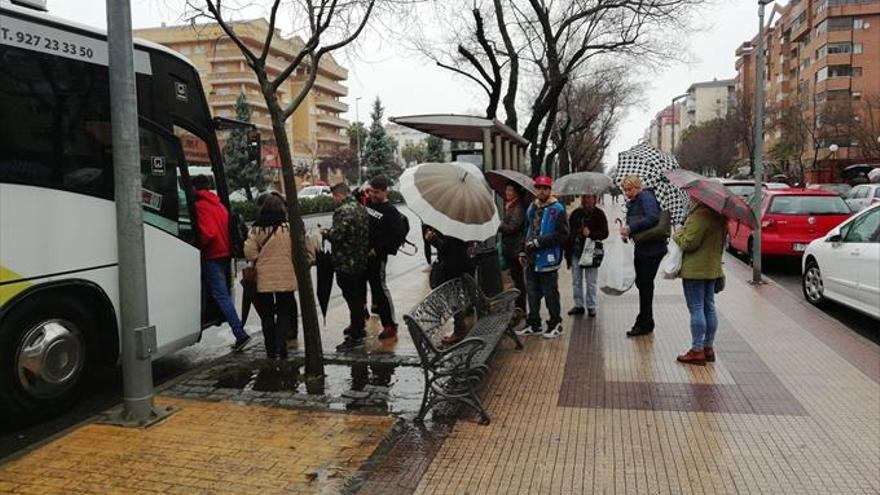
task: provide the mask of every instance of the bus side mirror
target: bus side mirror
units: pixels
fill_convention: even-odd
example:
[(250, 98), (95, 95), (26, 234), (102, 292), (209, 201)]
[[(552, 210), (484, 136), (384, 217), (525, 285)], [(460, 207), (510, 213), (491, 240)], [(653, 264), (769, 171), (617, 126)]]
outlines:
[(247, 132), (247, 158), (249, 162), (256, 162), (257, 166), (260, 166), (261, 162), (260, 160), (261, 156), (261, 136), (259, 131), (252, 130)]

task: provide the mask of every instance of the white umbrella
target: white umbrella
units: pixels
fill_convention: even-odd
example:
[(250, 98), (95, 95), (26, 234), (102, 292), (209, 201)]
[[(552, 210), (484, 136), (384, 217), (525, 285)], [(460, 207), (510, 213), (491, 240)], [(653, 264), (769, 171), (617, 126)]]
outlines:
[(409, 208), (426, 224), (436, 229), (443, 234), (466, 241), (483, 241), (496, 234), (500, 221), (494, 200), (494, 196), (479, 169), (473, 165), (467, 166), (457, 163), (425, 163), (406, 169), (400, 177), (400, 191)]

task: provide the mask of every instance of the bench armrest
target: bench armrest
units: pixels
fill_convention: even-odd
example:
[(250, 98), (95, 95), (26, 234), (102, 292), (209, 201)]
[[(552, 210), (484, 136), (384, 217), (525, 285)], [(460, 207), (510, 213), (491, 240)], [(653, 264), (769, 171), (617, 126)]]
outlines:
[(437, 370), (444, 369), (437, 375), (456, 375), (463, 371), (473, 369), (472, 358), (486, 346), (486, 342), (479, 338), (469, 337), (447, 348), (441, 349), (435, 357), (426, 366)]

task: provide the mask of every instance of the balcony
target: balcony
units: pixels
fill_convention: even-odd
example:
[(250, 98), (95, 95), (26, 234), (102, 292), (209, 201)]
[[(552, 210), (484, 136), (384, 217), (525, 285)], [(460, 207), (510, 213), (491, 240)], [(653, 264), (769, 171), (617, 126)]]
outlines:
[(322, 73), (333, 78), (338, 79), (344, 80), (348, 78), (348, 70), (334, 62), (326, 58), (324, 58), (319, 66), (319, 74)]
[(347, 136), (338, 133), (326, 131), (319, 131), (317, 134), (317, 141), (320, 142), (331, 143), (343, 145), (349, 144), (349, 140)]
[(347, 112), (349, 108), (348, 104), (341, 101), (328, 97), (318, 96), (315, 101), (317, 107), (321, 108), (335, 111), (341, 113)]
[(246, 83), (258, 85), (255, 75), (251, 72), (237, 72), (211, 72), (207, 74), (207, 82), (215, 84), (220, 83)]
[(349, 93), (347, 87), (335, 82), (324, 76), (318, 75), (315, 80), (314, 85), (319, 88), (334, 95), (339, 96), (345, 96)]
[(324, 114), (317, 114), (317, 122), (320, 126), (324, 126), (341, 129), (349, 129), (349, 122), (341, 118), (332, 115)]

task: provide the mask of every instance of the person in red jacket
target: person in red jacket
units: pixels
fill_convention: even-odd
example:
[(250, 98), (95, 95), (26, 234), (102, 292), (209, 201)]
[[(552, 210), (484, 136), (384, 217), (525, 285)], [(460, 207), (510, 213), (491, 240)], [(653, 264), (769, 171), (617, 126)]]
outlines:
[(210, 190), (210, 179), (204, 175), (197, 175), (192, 178), (192, 183), (195, 190), (196, 210), (203, 262), (203, 278), (211, 296), (215, 301), (231, 328), (236, 340), (232, 347), (233, 351), (240, 351), (251, 338), (246, 332), (233, 304), (227, 284), (226, 273), (229, 258), (231, 254), (229, 232), (229, 214), (217, 195)]

